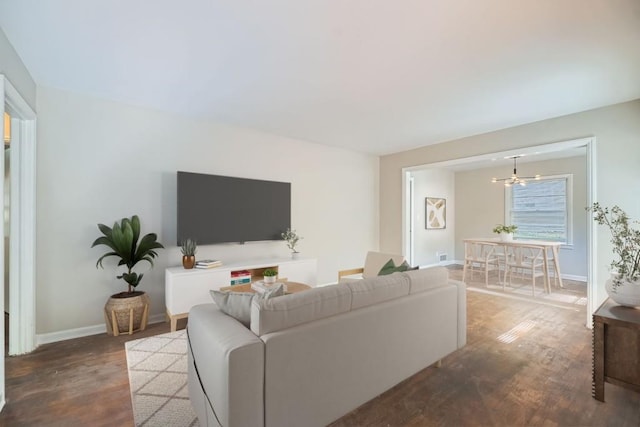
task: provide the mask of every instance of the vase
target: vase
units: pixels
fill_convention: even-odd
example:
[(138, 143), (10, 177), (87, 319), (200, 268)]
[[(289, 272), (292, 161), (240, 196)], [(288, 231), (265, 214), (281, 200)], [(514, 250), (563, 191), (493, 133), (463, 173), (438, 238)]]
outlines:
[(291, 256), (293, 260), (297, 260), (299, 258), (299, 254), (301, 253), (297, 252), (292, 252)]
[(500, 233), (500, 235), (501, 241), (508, 242), (513, 241), (513, 233)]
[(183, 255), (182, 260), (183, 267), (186, 269), (193, 269), (195, 264), (195, 256), (193, 255), (191, 256)]
[(145, 330), (147, 325), (150, 301), (149, 297), (145, 292), (139, 291), (130, 292), (122, 292), (111, 296), (105, 305), (104, 311), (107, 334), (117, 336), (123, 333), (132, 334), (133, 332)]
[(617, 276), (613, 275), (605, 282), (605, 288), (610, 298), (615, 302), (623, 306), (630, 307), (640, 307), (640, 279), (634, 281), (630, 281), (626, 279), (622, 279), (620, 283), (614, 286), (614, 281)]
[(272, 284), (276, 282), (276, 276), (264, 276), (264, 280), (263, 280), (265, 284)]

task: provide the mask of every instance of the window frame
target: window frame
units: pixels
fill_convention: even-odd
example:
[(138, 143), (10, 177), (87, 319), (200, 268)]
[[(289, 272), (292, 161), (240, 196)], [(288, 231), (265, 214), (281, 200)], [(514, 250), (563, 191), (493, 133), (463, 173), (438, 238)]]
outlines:
[[(571, 248), (573, 245), (573, 222), (573, 174), (559, 174), (553, 175), (541, 176), (537, 181), (547, 181), (565, 179), (566, 183), (566, 230), (567, 242), (560, 242), (563, 248)], [(504, 195), (505, 225), (512, 225), (511, 217), (512, 195), (512, 187), (505, 187)], [(532, 180), (528, 180), (530, 183)]]

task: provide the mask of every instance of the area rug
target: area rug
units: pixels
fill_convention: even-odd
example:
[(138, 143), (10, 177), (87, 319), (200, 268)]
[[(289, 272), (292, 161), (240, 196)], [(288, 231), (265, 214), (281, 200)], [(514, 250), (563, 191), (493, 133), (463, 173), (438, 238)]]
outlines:
[(191, 406), (188, 395), (187, 376), (187, 336), (185, 330), (139, 339), (127, 342), (125, 346), (135, 426), (154, 427), (152, 426), (194, 427), (199, 425), (196, 415)]

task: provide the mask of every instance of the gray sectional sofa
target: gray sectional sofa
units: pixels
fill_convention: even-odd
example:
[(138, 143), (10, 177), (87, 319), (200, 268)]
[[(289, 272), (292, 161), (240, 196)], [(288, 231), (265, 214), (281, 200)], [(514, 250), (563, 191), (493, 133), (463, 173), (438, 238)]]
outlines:
[(224, 313), (214, 304), (197, 305), (190, 310), (188, 326), (189, 352), (189, 396), (202, 426), (323, 426), (337, 419), (400, 382), (465, 345), (466, 341), (466, 296), (464, 283), (448, 279), (446, 268), (435, 267), (317, 288), (302, 292), (266, 300), (253, 300), (250, 329)]

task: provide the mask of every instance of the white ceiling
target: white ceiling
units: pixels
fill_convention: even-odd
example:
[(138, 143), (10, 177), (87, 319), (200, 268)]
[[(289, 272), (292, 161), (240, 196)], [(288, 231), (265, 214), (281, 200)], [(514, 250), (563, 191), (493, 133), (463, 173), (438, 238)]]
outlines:
[(446, 169), (455, 172), (475, 170), (487, 168), (504, 167), (506, 174), (510, 174), (513, 169), (513, 156), (517, 157), (517, 165), (528, 163), (562, 159), (574, 157), (585, 157), (585, 162), (587, 153), (586, 146), (565, 148), (564, 147), (554, 148), (547, 151), (540, 151), (538, 147), (532, 147), (531, 149), (511, 151), (508, 155), (492, 154), (463, 158), (437, 164), (434, 166), (424, 165), (422, 168), (436, 167), (442, 169)]
[(640, 98), (640, 0), (269, 0), (0, 0), (0, 25), (38, 84), (201, 118), (205, 118), (295, 138), (376, 154), (385, 154)]

